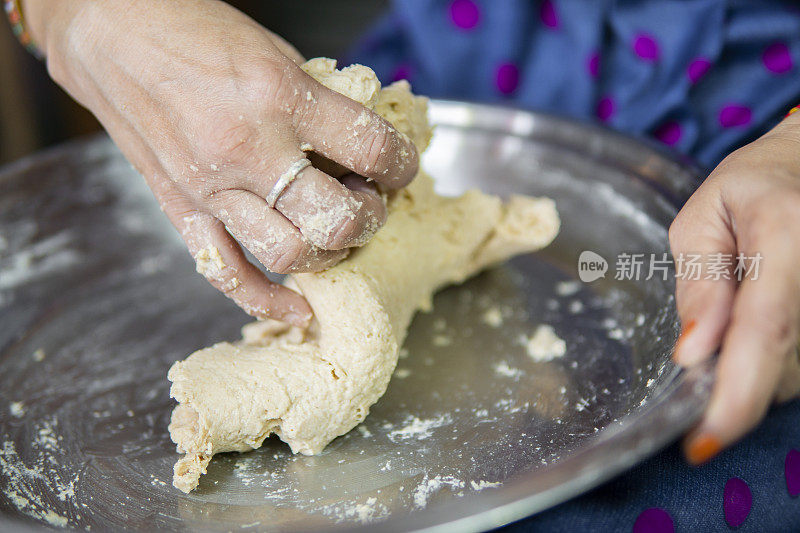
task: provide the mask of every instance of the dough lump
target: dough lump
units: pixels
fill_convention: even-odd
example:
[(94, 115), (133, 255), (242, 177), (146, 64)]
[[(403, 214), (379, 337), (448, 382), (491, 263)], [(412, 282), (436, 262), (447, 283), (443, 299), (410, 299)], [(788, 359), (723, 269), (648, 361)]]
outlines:
[[(258, 448), (271, 433), (288, 443), (294, 453), (319, 454), (327, 444), (365, 420), (370, 408), (385, 392), (413, 313), (430, 309), (433, 292), (446, 285), (461, 282), (484, 268), (521, 253), (539, 249), (550, 243), (559, 230), (559, 217), (551, 199), (515, 196), (506, 202), (474, 190), (454, 199), (434, 194), (432, 179), (421, 172), (410, 186), (389, 196), (387, 223), (365, 247), (354, 250), (346, 260), (324, 272), (292, 275), (286, 282), (308, 299), (316, 318), (307, 331), (272, 321), (255, 322), (244, 327), (242, 341), (220, 343), (196, 352), (170, 368), (171, 396), (178, 401), (168, 428), (179, 453), (186, 454), (175, 464), (173, 485), (186, 493), (196, 488), (213, 454), (232, 451), (242, 452)], [(410, 138), (422, 153), (432, 136), (427, 119), (427, 99), (413, 95), (407, 82), (401, 81), (382, 89), (370, 68), (357, 65), (338, 71), (333, 60), (315, 58), (302, 67), (322, 83), (370, 107)]]

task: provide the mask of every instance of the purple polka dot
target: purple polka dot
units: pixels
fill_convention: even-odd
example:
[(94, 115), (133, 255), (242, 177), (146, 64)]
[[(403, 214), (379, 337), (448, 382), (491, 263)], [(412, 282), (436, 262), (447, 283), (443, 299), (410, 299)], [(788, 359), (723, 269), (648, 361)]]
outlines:
[(496, 75), (496, 85), (500, 92), (506, 95), (513, 93), (517, 88), (519, 84), (519, 71), (517, 66), (511, 63), (504, 63), (497, 68)]
[(700, 57), (702, 58), (697, 58), (691, 62), (687, 70), (687, 74), (691, 82), (695, 84), (707, 73), (711, 66), (711, 62), (708, 59)]
[(587, 68), (591, 77), (595, 79), (599, 78), (600, 70), (600, 55), (596, 52), (590, 56), (587, 64)]
[(644, 33), (640, 33), (635, 36), (633, 43), (633, 48), (638, 57), (646, 61), (653, 62), (658, 61), (660, 53), (658, 44), (652, 36)]
[(792, 497), (796, 497), (800, 495), (800, 451), (793, 449), (787, 453), (785, 461), (785, 475), (787, 486), (787, 490)]
[(649, 508), (640, 513), (635, 522), (633, 528), (633, 533), (674, 533), (674, 526), (672, 518), (665, 510), (658, 508)]
[(476, 3), (471, 0), (454, 0), (450, 6), (450, 14), (451, 20), (455, 26), (461, 29), (468, 30), (475, 28), (479, 22), (480, 18), (480, 11)]
[(616, 105), (614, 101), (611, 97), (602, 97), (598, 102), (596, 110), (596, 114), (599, 119), (604, 122), (608, 121), (613, 115), (615, 111)]
[(550, 28), (558, 28), (560, 24), (556, 10), (552, 0), (542, 0), (540, 7), (540, 19), (544, 25)]
[(723, 507), (726, 521), (730, 527), (735, 528), (743, 524), (750, 512), (752, 505), (752, 495), (749, 487), (746, 482), (739, 478), (733, 477), (728, 480), (724, 488), (723, 503)]
[(397, 66), (393, 72), (391, 77), (392, 81), (406, 80), (410, 80), (412, 75), (412, 68), (410, 64), (406, 63), (402, 63)]
[(750, 108), (746, 106), (737, 104), (731, 104), (724, 107), (719, 114), (719, 122), (722, 127), (729, 128), (748, 125), (752, 119), (752, 112)]
[(770, 71), (777, 74), (781, 74), (790, 71), (793, 67), (793, 60), (788, 46), (782, 42), (777, 42), (767, 47), (762, 54), (762, 60), (765, 67)]
[(676, 145), (682, 137), (682, 129), (679, 123), (675, 121), (667, 121), (657, 128), (653, 135), (662, 142), (670, 146)]

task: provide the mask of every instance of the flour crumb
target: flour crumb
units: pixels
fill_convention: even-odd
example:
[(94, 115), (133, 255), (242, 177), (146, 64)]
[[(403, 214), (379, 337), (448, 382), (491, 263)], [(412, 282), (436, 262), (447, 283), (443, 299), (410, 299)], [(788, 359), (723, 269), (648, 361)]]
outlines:
[(557, 294), (561, 296), (570, 296), (576, 294), (580, 289), (580, 283), (577, 281), (571, 280), (573, 281), (563, 281), (557, 283), (555, 289)]
[(563, 356), (566, 352), (566, 344), (564, 340), (559, 337), (551, 326), (547, 325), (540, 325), (531, 337), (522, 336), (520, 340), (525, 347), (528, 354), (535, 362), (546, 362)]
[(442, 476), (438, 475), (430, 479), (426, 474), (424, 480), (413, 490), (413, 498), (415, 507), (420, 508), (426, 507), (430, 497), (446, 485), (452, 489), (459, 489), (464, 487), (464, 482), (452, 476)]
[(9, 405), (10, 414), (16, 418), (22, 418), (25, 414), (26, 410), (23, 402), (18, 401), (16, 402), (11, 402)]
[(478, 491), (488, 488), (493, 488), (498, 487), (503, 484), (499, 482), (490, 482), (483, 480), (478, 481), (474, 481), (470, 481), (470, 485), (473, 490)]
[(401, 368), (403, 369), (397, 369), (394, 374), (396, 378), (400, 379), (404, 379), (408, 377), (412, 374), (411, 370), (406, 368)]
[(434, 346), (440, 347), (444, 347), (452, 345), (452, 338), (448, 336), (442, 335), (435, 335), (432, 340)]
[(220, 278), (222, 269), (226, 266), (222, 259), (219, 249), (210, 244), (199, 251), (194, 258), (196, 262), (196, 271), (210, 279), (216, 279)]
[(40, 348), (39, 348), (32, 353), (31, 357), (32, 357), (34, 361), (39, 362), (43, 361), (46, 355), (44, 350)]
[(446, 413), (434, 418), (424, 419), (420, 419), (414, 416), (408, 416), (404, 422), (404, 426), (388, 433), (388, 438), (395, 443), (399, 440), (411, 439), (422, 440), (431, 436), (434, 429), (453, 423), (452, 415)]
[(495, 328), (500, 327), (503, 323), (503, 317), (502, 313), (499, 308), (495, 307), (491, 307), (484, 312), (482, 316), (482, 321), (489, 326)]
[(502, 376), (512, 378), (519, 378), (523, 373), (522, 371), (516, 368), (510, 367), (506, 361), (502, 361), (493, 365), (495, 373)]
[(361, 436), (365, 438), (369, 438), (373, 436), (371, 432), (367, 427), (362, 424), (362, 425), (357, 426), (357, 430), (361, 435)]
[(581, 301), (576, 299), (576, 300), (571, 301), (569, 305), (569, 309), (570, 313), (574, 314), (578, 314), (582, 312), (584, 309), (584, 305)]

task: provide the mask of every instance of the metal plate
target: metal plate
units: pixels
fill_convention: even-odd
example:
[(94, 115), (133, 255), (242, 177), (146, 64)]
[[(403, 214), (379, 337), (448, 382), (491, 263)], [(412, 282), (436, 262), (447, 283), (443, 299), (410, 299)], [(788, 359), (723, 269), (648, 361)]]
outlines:
[[(319, 457), (294, 456), (276, 439), (255, 452), (217, 456), (196, 492), (185, 496), (170, 486), (172, 466), (177, 457), (166, 430), (171, 407), (166, 372), (172, 362), (209, 343), (236, 338), (247, 317), (205, 283), (138, 176), (105, 137), (65, 146), (8, 167), (0, 177), (0, 527), (28, 528), (46, 522), (96, 530), (315, 530), (368, 527), (378, 521), (386, 531), (458, 526), (462, 530), (488, 529), (544, 509), (589, 489), (663, 447), (694, 421), (706, 402), (711, 372), (679, 373), (668, 361), (677, 330), (671, 280), (619, 281), (610, 276), (589, 284), (557, 284), (575, 278), (578, 253), (591, 249), (613, 263), (619, 252), (665, 252), (667, 225), (695, 183), (696, 171), (651, 147), (609, 131), (523, 111), (451, 102), (432, 102), (431, 115), (438, 129), (423, 163), (446, 194), (474, 187), (497, 193), (544, 194), (555, 198), (565, 224), (555, 244), (540, 254), (522, 257), (436, 296), (434, 312), (415, 318), (395, 379), (361, 428), (333, 442)], [(550, 324), (567, 343), (567, 355), (549, 362), (533, 362), (520, 342), (540, 324)], [(504, 317), (498, 328), (488, 324), (485, 315), (496, 310)]]

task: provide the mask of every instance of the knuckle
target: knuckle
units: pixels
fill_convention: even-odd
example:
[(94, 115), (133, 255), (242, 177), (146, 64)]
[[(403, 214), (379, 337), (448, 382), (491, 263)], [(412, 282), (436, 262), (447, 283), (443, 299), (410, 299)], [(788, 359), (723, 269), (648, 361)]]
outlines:
[(308, 244), (296, 242), (288, 245), (277, 248), (264, 266), (274, 273), (281, 274), (287, 274), (293, 272), (296, 267), (302, 260), (308, 249)]
[(199, 123), (196, 147), (201, 158), (210, 163), (215, 164), (221, 163), (235, 165), (240, 165), (250, 160), (254, 154), (254, 148), (253, 137), (255, 133), (254, 129), (244, 115), (231, 110), (209, 114)]
[(388, 163), (390, 158), (390, 154), (394, 153), (398, 143), (396, 138), (384, 123), (380, 123), (380, 126), (371, 129), (364, 144), (367, 149), (362, 152), (362, 167), (365, 172), (372, 174), (383, 170), (389, 167)]

